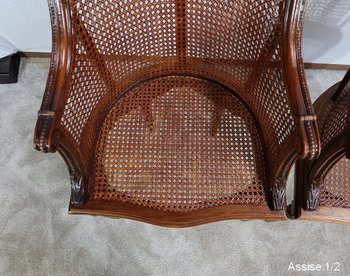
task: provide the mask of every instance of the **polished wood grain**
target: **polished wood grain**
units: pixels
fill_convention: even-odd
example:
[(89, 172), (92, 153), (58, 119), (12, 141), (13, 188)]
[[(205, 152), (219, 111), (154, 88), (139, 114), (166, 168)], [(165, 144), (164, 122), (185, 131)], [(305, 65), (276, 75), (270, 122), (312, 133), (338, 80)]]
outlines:
[(332, 222), (339, 223), (347, 225), (350, 225), (350, 209), (345, 208), (320, 206), (316, 210), (312, 211), (308, 211), (302, 210), (300, 218), (302, 220), (313, 220), (325, 222)]

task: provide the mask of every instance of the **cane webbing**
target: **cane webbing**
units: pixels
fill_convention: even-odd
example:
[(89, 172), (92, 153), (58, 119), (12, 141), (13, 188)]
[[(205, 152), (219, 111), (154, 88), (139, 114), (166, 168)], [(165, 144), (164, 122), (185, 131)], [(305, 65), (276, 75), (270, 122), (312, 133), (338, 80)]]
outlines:
[(85, 127), (94, 123), (100, 110), (102, 110), (125, 89), (141, 79), (165, 73), (192, 73), (210, 77), (228, 85), (240, 94), (257, 114), (259, 122), (267, 132), (267, 146), (272, 158), (279, 154), (280, 147), (293, 130), (293, 119), (280, 68), (281, 55), (280, 48), (281, 33), (280, 26), (280, 1), (255, 1), (250, 0), (228, 1), (172, 1), (168, 0), (140, 1), (77, 0), (72, 2), (73, 27), (77, 33), (73, 76), (66, 102), (62, 123), (67, 133), (73, 137), (77, 144), (87, 156), (93, 145), (89, 133), (84, 133)]
[(320, 206), (328, 206), (339, 207), (350, 208), (350, 161), (344, 156), (334, 165), (325, 177), (323, 185), (321, 186), (320, 201)]
[(190, 77), (174, 77), (161, 78), (141, 85), (133, 90), (113, 107), (105, 120), (98, 139), (92, 183), (92, 198), (99, 199), (124, 201), (168, 211), (185, 211), (232, 203), (241, 204), (258, 204), (264, 202), (263, 184), (264, 180), (264, 163), (261, 142), (253, 120), (249, 113), (239, 100), (226, 90), (207, 81)]
[[(330, 102), (329, 114), (323, 114), (324, 118), (322, 123), (324, 123), (320, 126), (321, 138), (321, 144), (323, 149), (335, 138), (345, 129), (347, 120), (348, 106), (349, 98), (350, 94), (345, 91), (338, 98), (334, 103)], [(350, 92), (350, 85), (347, 91)]]
[[(336, 164), (335, 163), (325, 177), (321, 187), (320, 198), (320, 205), (338, 207), (343, 207), (350, 208), (350, 163), (344, 155)], [(334, 102), (330, 101), (329, 103), (329, 107), (323, 115), (324, 119), (321, 127), (321, 143), (323, 148), (334, 142), (334, 141), (348, 126), (347, 121), (350, 93), (350, 82), (341, 92)]]
[(139, 1), (91, 0), (70, 0), (73, 34), (73, 73), (67, 89), (61, 124), (66, 135), (78, 150), (85, 168), (92, 168), (93, 173), (89, 181), (92, 198), (126, 201), (164, 210), (183, 211), (233, 203), (242, 204), (261, 204), (264, 200), (264, 189), (271, 191), (272, 180), (264, 174), (278, 171), (281, 166), (275, 162), (285, 156), (283, 149), (289, 137), (294, 134), (294, 121), (282, 71), (282, 21), (284, 14), (284, 1), (250, 0), (225, 1), (213, 0), (143, 0)]

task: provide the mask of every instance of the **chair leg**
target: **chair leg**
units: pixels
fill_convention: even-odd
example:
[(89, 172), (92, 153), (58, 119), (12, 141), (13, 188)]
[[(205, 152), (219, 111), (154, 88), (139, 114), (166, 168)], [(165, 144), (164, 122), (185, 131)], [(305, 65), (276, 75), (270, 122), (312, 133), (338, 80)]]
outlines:
[(305, 166), (306, 166), (305, 162), (302, 160), (297, 160), (295, 167), (294, 191), (294, 197), (290, 210), (290, 216), (295, 219), (301, 216), (301, 207), (303, 203), (304, 193), (304, 189), (306, 182), (306, 175), (305, 177), (306, 170)]

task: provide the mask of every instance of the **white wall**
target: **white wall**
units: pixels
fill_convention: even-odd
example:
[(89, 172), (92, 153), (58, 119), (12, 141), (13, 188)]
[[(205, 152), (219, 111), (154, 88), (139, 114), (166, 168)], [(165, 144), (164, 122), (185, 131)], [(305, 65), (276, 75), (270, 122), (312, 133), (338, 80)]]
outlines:
[[(350, 65), (350, 0), (309, 0), (307, 18), (305, 24), (304, 49), (304, 57), (306, 62), (336, 64), (346, 64)], [(49, 52), (51, 48), (51, 43), (50, 24), (46, 0), (1, 0), (0, 9), (0, 36), (12, 43), (21, 51)]]
[(14, 45), (18, 49), (22, 51), (45, 52), (51, 51), (51, 31), (47, 1), (45, 0), (0, 0), (0, 40), (7, 41)]
[(308, 0), (307, 15), (305, 23), (304, 44), (304, 58), (306, 62), (333, 64), (343, 64), (350, 65), (350, 0)]

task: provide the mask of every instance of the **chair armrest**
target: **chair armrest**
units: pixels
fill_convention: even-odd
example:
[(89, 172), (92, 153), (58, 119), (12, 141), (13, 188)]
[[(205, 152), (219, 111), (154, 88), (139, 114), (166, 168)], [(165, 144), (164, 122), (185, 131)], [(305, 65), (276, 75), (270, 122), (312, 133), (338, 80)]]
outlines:
[(302, 46), (302, 30), (303, 18), (305, 11), (305, 0), (291, 0), (287, 2), (285, 9), (285, 20), (283, 24), (284, 33), (282, 49), (285, 60), (283, 66), (285, 81), (293, 109), (293, 113), (295, 120), (296, 142), (297, 151), (299, 158), (303, 159), (307, 158), (312, 159), (317, 157), (320, 152), (320, 137), (316, 118), (311, 99), (308, 90), (301, 50)]
[(52, 50), (50, 67), (44, 95), (38, 116), (34, 138), (34, 144), (36, 149), (45, 152), (55, 152), (59, 145), (59, 136), (62, 135), (60, 123), (64, 102), (64, 93), (69, 84), (72, 67), (72, 53), (71, 44), (72, 36), (70, 26), (69, 1), (65, 0), (49, 0), (48, 2), (50, 13), (52, 32)]

